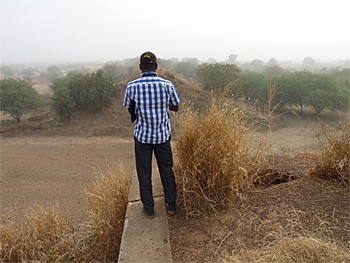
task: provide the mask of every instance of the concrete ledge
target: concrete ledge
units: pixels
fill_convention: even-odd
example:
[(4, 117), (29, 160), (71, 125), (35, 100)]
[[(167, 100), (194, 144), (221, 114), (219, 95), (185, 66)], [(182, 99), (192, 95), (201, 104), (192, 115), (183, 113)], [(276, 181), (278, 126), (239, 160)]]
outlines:
[(172, 262), (170, 247), (168, 224), (167, 216), (163, 196), (163, 191), (158, 172), (152, 175), (154, 199), (155, 201), (155, 211), (156, 217), (153, 219), (146, 218), (142, 213), (142, 203), (139, 196), (139, 186), (136, 171), (133, 171), (131, 186), (129, 196), (129, 201), (126, 214), (118, 262)]

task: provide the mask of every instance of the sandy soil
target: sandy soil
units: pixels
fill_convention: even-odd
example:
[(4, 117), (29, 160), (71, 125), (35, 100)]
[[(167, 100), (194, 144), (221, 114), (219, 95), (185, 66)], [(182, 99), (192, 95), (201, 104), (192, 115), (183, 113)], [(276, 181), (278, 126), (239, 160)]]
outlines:
[(94, 180), (97, 171), (108, 172), (109, 167), (118, 167), (120, 162), (130, 175), (134, 166), (133, 145), (133, 140), (113, 137), (62, 137), (58, 136), (48, 137), (24, 137), (9, 137), (1, 138), (1, 162), (0, 201), (1, 217), (3, 217), (11, 210), (20, 217), (26, 213), (29, 207), (34, 207), (36, 203), (42, 205), (55, 205), (58, 201), (61, 206), (67, 204), (72, 214), (77, 218), (82, 216), (87, 204), (83, 189)]

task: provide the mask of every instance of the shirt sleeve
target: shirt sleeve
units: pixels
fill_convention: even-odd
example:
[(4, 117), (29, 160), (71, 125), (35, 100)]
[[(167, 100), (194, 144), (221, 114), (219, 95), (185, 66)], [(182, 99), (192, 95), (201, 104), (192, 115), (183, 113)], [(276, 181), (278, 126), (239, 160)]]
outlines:
[(181, 99), (174, 85), (171, 85), (172, 90), (169, 103), (170, 103), (171, 106), (175, 106), (179, 104), (181, 101)]
[(130, 90), (128, 86), (126, 88), (124, 99), (123, 106), (127, 108), (130, 108), (130, 101), (129, 90)]

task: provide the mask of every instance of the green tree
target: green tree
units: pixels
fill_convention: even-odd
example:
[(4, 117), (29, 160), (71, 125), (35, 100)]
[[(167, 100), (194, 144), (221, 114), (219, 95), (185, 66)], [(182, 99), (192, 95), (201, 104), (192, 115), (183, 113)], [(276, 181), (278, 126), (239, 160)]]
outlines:
[(199, 60), (196, 58), (191, 58), (188, 57), (181, 59), (181, 62), (187, 62), (194, 65), (198, 65), (199, 64)]
[(227, 63), (234, 64), (236, 63), (236, 60), (238, 56), (237, 54), (230, 54), (229, 56), (229, 60), (228, 58)]
[(75, 104), (73, 98), (71, 97), (69, 89), (63, 86), (56, 89), (55, 90), (54, 95), (52, 98), (52, 107), (59, 116), (63, 118), (70, 118)]
[(0, 80), (0, 99), (1, 111), (10, 114), (19, 123), (23, 114), (39, 108), (45, 105), (44, 104), (40, 96), (36, 90), (27, 82), (10, 78)]
[(339, 84), (350, 89), (350, 68), (341, 68), (337, 67), (330, 70), (330, 74), (336, 78), (339, 82)]
[(30, 77), (34, 75), (36, 71), (35, 69), (31, 67), (29, 67), (22, 69), (20, 72), (22, 75), (26, 77)]
[(73, 71), (69, 71), (65, 77), (61, 77), (53, 80), (51, 85), (49, 87), (54, 91), (59, 88), (65, 87), (68, 88), (69, 83), (72, 78), (76, 75), (81, 74), (81, 73), (75, 70), (71, 70)]
[(249, 64), (249, 69), (254, 71), (261, 72), (263, 70), (264, 62), (258, 59), (253, 59)]
[(0, 72), (7, 77), (13, 76), (17, 71), (12, 67), (7, 66), (3, 66), (0, 68)]
[(175, 66), (176, 63), (178, 63), (173, 60), (175, 59), (163, 59), (159, 58), (158, 61), (159, 66), (162, 68), (167, 68), (173, 70)]
[(264, 67), (263, 74), (266, 74), (268, 76), (273, 77), (281, 75), (284, 73), (284, 69), (281, 66), (277, 65), (267, 65), (265, 66)]
[(198, 66), (194, 64), (189, 62), (185, 62), (181, 61), (182, 62), (177, 63), (174, 69), (175, 72), (181, 74), (186, 77), (189, 78), (195, 78), (196, 74), (196, 71)]
[[(223, 91), (226, 86), (229, 85), (238, 79), (240, 70), (235, 64), (225, 64), (217, 63), (211, 64), (205, 63), (198, 66), (196, 74), (200, 80), (204, 83), (204, 88), (208, 90), (212, 89), (220, 91)], [(231, 91), (235, 94), (239, 93), (238, 92), (238, 86), (233, 88), (237, 89)]]
[(340, 86), (338, 90), (335, 102), (334, 108), (338, 110), (349, 110), (350, 106), (350, 68), (343, 68), (341, 69), (339, 67), (331, 69), (331, 72), (329, 73), (337, 79)]
[(280, 63), (274, 58), (271, 58), (267, 63), (266, 65), (268, 66), (277, 65)]
[(304, 104), (308, 101), (307, 96), (308, 96), (308, 92), (311, 88), (313, 84), (314, 78), (314, 74), (310, 72), (306, 71), (302, 71), (298, 72), (290, 73), (282, 75), (277, 78), (277, 86), (279, 87), (279, 91), (276, 96), (276, 100), (283, 106), (287, 104), (292, 105), (300, 106), (300, 113), (303, 114)]
[(305, 57), (303, 61), (303, 63), (306, 67), (307, 68), (312, 68), (315, 64), (316, 63), (315, 59), (314, 59), (311, 57)]
[(261, 99), (266, 100), (267, 94), (267, 90), (268, 76), (265, 75), (254, 71), (253, 71), (246, 70), (242, 72), (243, 79), (242, 84), (240, 95), (244, 97), (247, 102), (252, 101), (250, 102), (254, 102), (258, 99), (259, 100)]
[(93, 111), (108, 105), (112, 102), (112, 96), (117, 92), (117, 88), (113, 81), (111, 77), (104, 76), (104, 72), (100, 69), (96, 73), (88, 74), (84, 75), (80, 74), (74, 76), (69, 83), (68, 88), (70, 90), (70, 94), (77, 107), (91, 111)]
[(317, 114), (320, 114), (323, 109), (326, 108), (335, 109), (339, 106), (335, 103), (338, 101), (339, 97), (338, 98), (339, 84), (333, 76), (321, 74), (314, 74), (314, 78), (312, 82), (312, 86), (308, 90), (307, 98), (308, 100), (308, 104), (315, 110)]
[(56, 79), (61, 78), (63, 75), (60, 67), (59, 67), (55, 65), (50, 65), (46, 70), (46, 72), (40, 74), (40, 76), (50, 81), (52, 81)]
[(119, 63), (110, 62), (106, 62), (108, 63), (105, 63), (102, 69), (106, 77), (110, 77), (114, 80), (113, 81), (117, 82), (119, 78), (120, 73), (120, 67)]

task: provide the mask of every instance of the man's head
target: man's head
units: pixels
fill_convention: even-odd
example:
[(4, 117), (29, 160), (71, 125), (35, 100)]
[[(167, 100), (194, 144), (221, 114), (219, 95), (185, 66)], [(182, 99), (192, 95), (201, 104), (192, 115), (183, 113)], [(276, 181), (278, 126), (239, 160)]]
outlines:
[(144, 53), (143, 53), (140, 58), (140, 70), (142, 70), (142, 72), (151, 71), (156, 71), (158, 65), (157, 64), (157, 59), (154, 53), (148, 51)]

